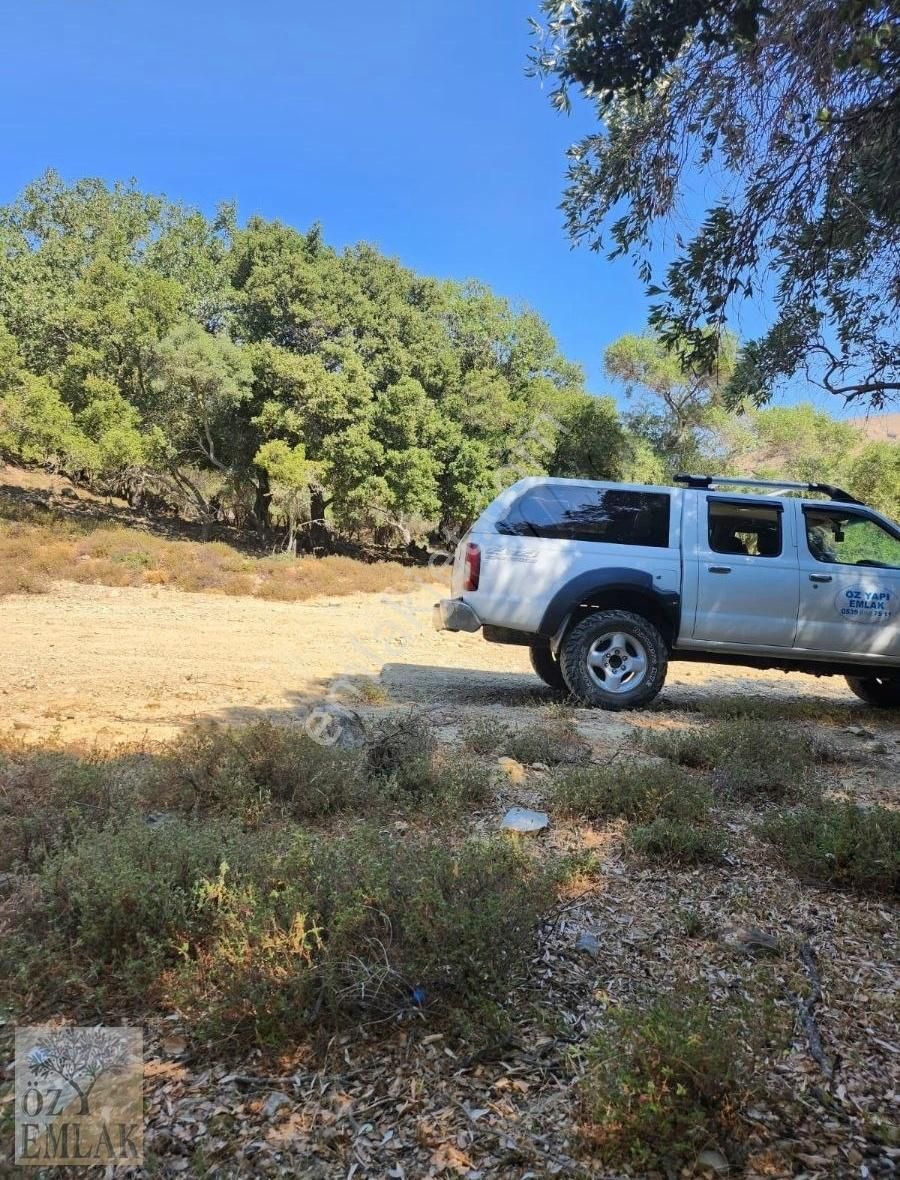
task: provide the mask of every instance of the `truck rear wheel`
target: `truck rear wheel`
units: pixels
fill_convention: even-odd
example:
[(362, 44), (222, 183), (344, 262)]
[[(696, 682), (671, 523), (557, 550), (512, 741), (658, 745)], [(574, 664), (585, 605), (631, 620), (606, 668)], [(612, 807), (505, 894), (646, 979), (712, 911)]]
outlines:
[(560, 692), (568, 692), (568, 688), (563, 677), (559, 662), (548, 645), (532, 644), (529, 648), (532, 668), (541, 680), (550, 687)]
[(642, 616), (624, 611), (599, 611), (589, 616), (574, 627), (564, 640), (560, 650), (560, 664), (565, 681), (572, 694), (587, 704), (611, 710), (621, 710), (640, 707), (650, 702), (662, 688), (666, 677), (668, 655), (666, 645), (658, 629)]
[(900, 708), (900, 676), (886, 676), (847, 677), (847, 683), (854, 694), (869, 705), (881, 708)]

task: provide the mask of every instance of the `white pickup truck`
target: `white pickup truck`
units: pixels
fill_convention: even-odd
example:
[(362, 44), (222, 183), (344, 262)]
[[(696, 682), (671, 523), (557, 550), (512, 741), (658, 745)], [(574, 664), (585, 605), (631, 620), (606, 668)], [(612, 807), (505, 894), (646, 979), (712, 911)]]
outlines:
[(645, 705), (662, 689), (670, 659), (696, 660), (846, 677), (852, 690), (868, 704), (900, 708), (900, 528), (895, 523), (835, 487), (700, 476), (678, 476), (683, 487), (649, 486), (536, 477), (520, 480), (495, 499), (457, 546), (452, 575), (452, 596), (436, 604), (434, 622), (438, 630), (481, 632), (488, 641), (529, 645), (534, 669), (546, 683), (592, 705), (618, 710)]

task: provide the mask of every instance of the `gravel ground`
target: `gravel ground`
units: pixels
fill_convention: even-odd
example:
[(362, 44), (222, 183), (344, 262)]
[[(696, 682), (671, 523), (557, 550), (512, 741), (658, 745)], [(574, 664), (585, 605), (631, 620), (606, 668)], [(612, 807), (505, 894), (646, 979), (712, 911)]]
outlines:
[[(431, 605), (445, 590), (438, 584), (408, 593), (323, 598), (297, 604), (181, 592), (160, 588), (131, 588), (62, 584), (46, 595), (6, 597), (0, 604), (0, 733), (35, 741), (47, 739), (100, 745), (166, 740), (196, 718), (243, 722), (261, 716), (291, 721), (301, 719), (315, 703), (338, 690), (343, 677), (376, 676), (394, 703), (467, 709), (519, 710), (554, 698), (530, 670), (526, 649), (485, 643), (479, 636), (440, 634), (431, 629)], [(821, 698), (828, 704), (855, 701), (842, 680), (696, 664), (674, 664), (658, 707), (684, 707), (696, 694), (746, 692), (772, 696)], [(597, 735), (620, 730), (623, 722), (612, 714), (590, 714)]]

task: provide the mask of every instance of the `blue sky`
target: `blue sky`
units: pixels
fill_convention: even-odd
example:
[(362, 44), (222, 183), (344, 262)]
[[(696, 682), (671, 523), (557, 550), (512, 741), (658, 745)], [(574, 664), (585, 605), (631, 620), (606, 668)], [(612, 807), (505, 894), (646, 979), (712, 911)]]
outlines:
[(530, 39), (527, 17), (537, 14), (538, 0), (458, 0), (451, 5), (433, 0), (346, 0), (341, 6), (276, 0), (30, 0), (6, 8), (3, 20), (6, 46), (0, 86), (0, 201), (6, 202), (49, 166), (71, 179), (86, 175), (137, 180), (142, 188), (212, 210), (220, 200), (236, 200), (242, 217), (257, 213), (304, 227), (319, 219), (328, 241), (339, 246), (365, 238), (428, 275), (483, 278), (498, 292), (536, 308), (548, 321), (567, 355), (583, 363), (593, 392), (613, 391), (602, 373), (602, 348), (623, 332), (642, 330), (648, 303), (628, 261), (610, 262), (584, 248), (571, 249), (559, 209), (567, 148), (591, 125), (588, 111), (567, 118), (554, 112), (539, 84), (524, 74)]

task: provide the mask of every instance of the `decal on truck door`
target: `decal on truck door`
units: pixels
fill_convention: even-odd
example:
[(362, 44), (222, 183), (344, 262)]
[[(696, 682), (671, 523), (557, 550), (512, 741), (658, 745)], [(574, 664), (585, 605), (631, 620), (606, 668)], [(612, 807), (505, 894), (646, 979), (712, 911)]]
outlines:
[(894, 597), (892, 591), (884, 587), (873, 589), (856, 586), (843, 589), (835, 596), (835, 606), (840, 615), (847, 620), (865, 623), (883, 623), (892, 619)]

